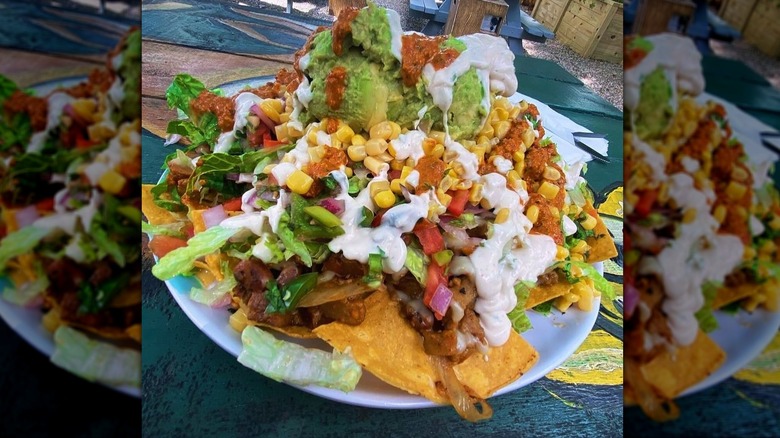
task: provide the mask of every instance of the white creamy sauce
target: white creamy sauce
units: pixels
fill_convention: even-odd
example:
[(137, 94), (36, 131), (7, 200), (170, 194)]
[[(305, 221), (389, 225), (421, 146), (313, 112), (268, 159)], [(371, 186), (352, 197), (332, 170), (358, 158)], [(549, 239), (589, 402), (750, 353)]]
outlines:
[(394, 10), (387, 8), (386, 13), (391, 35), (391, 54), (401, 63), (402, 39), (403, 31), (401, 26), (399, 13)]
[(675, 173), (668, 178), (669, 195), (682, 210), (695, 209), (697, 213), (693, 222), (681, 224), (678, 234), (656, 257), (658, 263), (645, 263), (640, 266), (639, 271), (643, 274), (658, 274), (663, 282), (666, 296), (662, 308), (666, 315), (674, 342), (678, 345), (689, 345), (695, 340), (699, 326), (694, 314), (705, 304), (701, 290), (703, 283), (710, 281), (719, 282), (738, 265), (742, 258), (743, 245), (739, 238), (733, 235), (717, 234), (719, 224), (710, 213), (710, 208), (716, 195), (710, 190), (702, 191), (695, 189), (693, 178), (685, 173)]
[(342, 171), (335, 171), (330, 173), (341, 186), (341, 193), (335, 198), (344, 201), (345, 210), (341, 218), (344, 234), (333, 239), (328, 245), (329, 249), (335, 253), (341, 252), (347, 259), (359, 261), (364, 264), (368, 262), (369, 255), (379, 253), (380, 249), (384, 252), (383, 269), (385, 273), (395, 273), (403, 269), (406, 258), (407, 248), (401, 236), (404, 233), (411, 232), (417, 222), (428, 215), (428, 206), (431, 201), (431, 195), (430, 191), (423, 195), (410, 195), (410, 202), (398, 205), (386, 211), (379, 226), (375, 228), (366, 228), (359, 225), (361, 221), (363, 207), (376, 210), (370, 195), (370, 185), (380, 181), (388, 181), (385, 174), (375, 177), (369, 185), (359, 193), (355, 199), (348, 194), (348, 179)]
[(565, 189), (570, 190), (574, 189), (580, 180), (585, 180), (580, 176), (582, 171), (582, 170), (585, 165), (585, 161), (578, 161), (571, 163), (566, 163), (564, 166), (565, 185)]
[(632, 134), (632, 142), (637, 151), (641, 153), (644, 157), (644, 162), (650, 166), (653, 173), (653, 179), (657, 181), (664, 181), (667, 177), (665, 172), (666, 160), (662, 154), (654, 149), (648, 144), (638, 138), (637, 134)]
[(81, 223), (84, 230), (89, 231), (93, 219), (102, 201), (102, 195), (97, 189), (92, 189), (90, 200), (88, 204), (74, 211), (67, 211), (66, 207), (61, 208), (56, 214), (45, 216), (37, 220), (32, 224), (36, 227), (51, 230), (60, 230), (69, 235), (75, 235), (78, 223)]
[(461, 144), (453, 140), (448, 135), (445, 139), (445, 150), (457, 153), (457, 161), (463, 166), (464, 174), (460, 176), (464, 179), (468, 179), (474, 181), (478, 180), (480, 177), (478, 173), (478, 161), (476, 155), (470, 152)]
[(691, 173), (695, 173), (700, 167), (700, 163), (696, 160), (688, 156), (684, 156), (681, 160), (681, 163), (686, 172)]
[(125, 97), (125, 93), (121, 79), (117, 76), (108, 91), (109, 100), (113, 103), (116, 108), (120, 107)]
[(43, 148), (46, 138), (51, 131), (59, 125), (61, 116), (66, 106), (72, 103), (75, 99), (66, 93), (62, 92), (57, 92), (52, 94), (47, 98), (48, 104), (48, 109), (47, 122), (43, 131), (36, 132), (32, 135), (29, 143), (26, 149), (27, 153), (39, 153)]
[(307, 52), (307, 53), (300, 58), (299, 57), (298, 65), (300, 70), (305, 72), (308, 68), (311, 59), (310, 52)]
[(431, 96), (434, 104), (441, 109), (444, 115), (445, 129), (449, 110), (452, 103), (454, 83), (473, 66), (475, 68), (485, 91), (482, 102), (482, 107), (489, 111), (489, 91), (509, 97), (517, 91), (517, 79), (514, 69), (514, 56), (504, 39), (484, 34), (473, 34), (457, 38), (466, 45), (466, 49), (447, 67), (437, 70), (431, 64), (427, 64), (423, 67), (422, 76), (425, 81), (427, 91)]
[(577, 227), (573, 220), (567, 215), (563, 215), (563, 219), (562, 223), (564, 236), (570, 236), (575, 234), (577, 230)]
[(417, 115), (417, 119), (413, 123), (414, 128), (417, 129), (420, 123), (427, 112), (429, 108), (427, 104), (418, 111)]
[(415, 188), (418, 187), (420, 174), (417, 170), (413, 170), (408, 174), (406, 179), (405, 182)]
[(247, 124), (247, 116), (251, 113), (251, 109), (254, 105), (258, 105), (264, 100), (253, 93), (243, 92), (236, 97), (235, 104), (235, 113), (233, 129), (229, 132), (220, 135), (214, 150), (215, 153), (223, 152), (224, 153), (228, 152), (233, 142), (236, 138), (236, 133), (243, 130)]
[(701, 66), (701, 54), (689, 38), (670, 33), (664, 33), (645, 37), (654, 47), (636, 66), (624, 71), (624, 80), (625, 106), (632, 111), (636, 109), (639, 103), (641, 84), (643, 78), (653, 72), (656, 68), (660, 67), (673, 73), (672, 85), (676, 82), (676, 88), (694, 96), (701, 94), (704, 89), (704, 78)]
[(765, 227), (761, 221), (754, 215), (750, 215), (749, 222), (750, 229), (752, 236), (758, 236), (764, 233)]
[(113, 70), (118, 71), (122, 64), (123, 60), (123, 53), (120, 52), (120, 53), (115, 56), (111, 59), (111, 63)]
[(423, 149), (423, 142), (427, 136), (424, 132), (417, 130), (413, 130), (403, 134), (400, 134), (398, 138), (391, 141), (390, 144), (396, 153), (395, 158), (399, 160), (405, 160), (411, 157), (416, 164), (418, 160), (425, 156), (425, 153)]
[(510, 171), (514, 168), (513, 162), (504, 158), (501, 156), (496, 156), (493, 162), (494, 166), (495, 166), (499, 173), (504, 175)]
[(277, 181), (280, 186), (285, 186), (288, 178), (293, 173), (298, 170), (294, 164), (290, 163), (282, 162), (274, 167), (271, 171), (272, 174)]
[(287, 126), (302, 132), (304, 129), (302, 122), (300, 120), (300, 115), (304, 108), (307, 107), (313, 96), (311, 91), (310, 84), (307, 77), (304, 75), (299, 85), (292, 95), (293, 101), (293, 110), (290, 115), (290, 119)]
[(285, 191), (280, 189), (278, 201), (274, 206), (264, 211), (258, 212), (251, 212), (229, 217), (220, 222), (220, 226), (227, 228), (241, 228), (249, 230), (254, 234), (260, 236), (264, 233), (264, 226), (266, 223), (271, 227), (271, 231), (277, 232), (281, 215), (289, 204), (289, 194)]

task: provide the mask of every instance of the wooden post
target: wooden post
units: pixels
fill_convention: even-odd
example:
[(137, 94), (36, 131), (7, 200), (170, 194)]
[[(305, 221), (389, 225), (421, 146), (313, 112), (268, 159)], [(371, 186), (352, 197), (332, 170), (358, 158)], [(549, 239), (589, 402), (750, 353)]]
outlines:
[(559, 26), (562, 22), (570, 3), (571, 3), (571, 0), (566, 0), (562, 8), (562, 11), (554, 25), (552, 31), (557, 34)]
[(344, 9), (348, 7), (353, 7), (362, 8), (367, 5), (366, 0), (328, 0), (329, 4), (329, 14), (338, 17), (339, 13)]
[(688, 0), (645, 0), (640, 4), (633, 28), (633, 33), (640, 35), (648, 35), (666, 32), (670, 19), (675, 15), (691, 17), (696, 7), (692, 1)]
[[(505, 20), (508, 7), (507, 3), (503, 0), (453, 0), (444, 30), (444, 34), (450, 34), (454, 36), (458, 36), (475, 33), (486, 33), (498, 35)], [(484, 31), (481, 30), (483, 19), (488, 15), (500, 18), (500, 21), (494, 32)]]
[(591, 40), (586, 48), (584, 55), (585, 57), (590, 58), (597, 46), (601, 39), (601, 38), (609, 26), (618, 8), (617, 3), (612, 2), (609, 6), (607, 13), (603, 16), (600, 23), (598, 24), (596, 33)]

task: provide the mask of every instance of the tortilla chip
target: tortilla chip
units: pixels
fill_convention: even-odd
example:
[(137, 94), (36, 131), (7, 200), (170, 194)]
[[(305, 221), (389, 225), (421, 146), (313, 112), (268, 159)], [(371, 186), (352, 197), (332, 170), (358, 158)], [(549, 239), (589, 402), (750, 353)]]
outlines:
[(313, 334), (311, 330), (306, 327), (293, 326), (281, 328), (262, 323), (248, 320), (247, 315), (247, 306), (238, 298), (234, 296), (233, 299), (234, 305), (239, 307), (231, 314), (229, 324), (237, 332), (241, 333), (247, 325), (252, 325), (273, 330), (277, 332), (293, 338), (304, 339), (315, 339), (318, 337)]
[[(424, 351), (422, 338), (399, 313), (399, 303), (391, 299), (388, 292), (380, 289), (365, 300), (366, 310), (365, 322), (355, 327), (336, 322), (315, 328), (314, 333), (340, 351), (350, 347), (354, 357), (367, 371), (389, 384), (438, 403), (447, 404), (448, 400), (436, 387), (442, 385), (430, 357)], [(538, 355), (529, 344), (513, 332), (508, 342), (500, 348), (490, 349), (487, 362), (477, 352), (462, 363), (454, 367), (455, 371), (462, 383), (478, 396), (486, 397), (518, 377), (534, 364)]]
[(574, 286), (565, 281), (560, 281), (553, 284), (535, 287), (531, 289), (529, 296), (526, 302), (526, 309), (530, 309), (538, 305), (564, 295), (566, 293)]
[(665, 350), (648, 363), (641, 365), (640, 369), (646, 380), (661, 396), (667, 399), (673, 399), (686, 389), (700, 382), (720, 367), (725, 360), (725, 353), (710, 337), (700, 330), (695, 340), (691, 345), (678, 349), (673, 353)]
[(498, 348), (490, 348), (488, 354), (488, 361), (482, 354), (474, 353), (463, 362), (453, 367), (460, 381), (472, 394), (484, 399), (488, 398), (499, 389), (512, 382), (527, 372), (538, 360), (539, 356), (536, 350), (524, 339), (512, 329), (508, 342)]
[(300, 326), (278, 327), (273, 326), (263, 323), (254, 323), (253, 321), (253, 325), (264, 328), (270, 329), (293, 338), (304, 339), (316, 339), (317, 337), (309, 328)]
[(617, 248), (608, 228), (599, 214), (592, 204), (588, 201), (583, 208), (587, 213), (595, 217), (597, 221), (596, 225), (593, 230), (595, 234), (586, 240), (590, 248), (586, 262), (591, 263), (607, 260), (618, 255)]
[(142, 211), (148, 222), (153, 225), (167, 224), (177, 222), (182, 220), (182, 217), (174, 213), (157, 206), (154, 202), (154, 198), (150, 190), (155, 186), (150, 184), (144, 184), (142, 187)]
[(734, 302), (741, 300), (757, 293), (759, 287), (758, 285), (746, 283), (735, 287), (722, 287), (718, 289), (713, 304), (713, 309), (719, 309)]

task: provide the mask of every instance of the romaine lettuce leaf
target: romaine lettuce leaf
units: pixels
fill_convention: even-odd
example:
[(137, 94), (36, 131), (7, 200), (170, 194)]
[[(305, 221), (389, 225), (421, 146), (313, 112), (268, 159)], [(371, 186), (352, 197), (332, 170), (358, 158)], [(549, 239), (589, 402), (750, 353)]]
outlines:
[(278, 340), (272, 335), (254, 326), (247, 326), (242, 333), (243, 350), (237, 359), (241, 364), (271, 379), (299, 385), (314, 385), (336, 389), (346, 392), (353, 391), (362, 375), (362, 368), (352, 357), (349, 352), (341, 353), (335, 350), (331, 353), (316, 349), (308, 349), (293, 343)]
[(187, 74), (179, 74), (174, 79), (172, 83), (166, 91), (166, 100), (170, 109), (178, 108), (186, 114), (190, 115), (190, 104), (191, 100), (197, 97), (206, 87), (198, 80)]
[(94, 340), (81, 332), (67, 326), (62, 326), (54, 333), (55, 351), (50, 360), (55, 364), (89, 381), (95, 381), (111, 385), (125, 385), (140, 387), (141, 369), (141, 359), (140, 352), (136, 350), (120, 348), (108, 343)]
[(694, 314), (699, 324), (700, 329), (704, 332), (707, 333), (711, 332), (718, 328), (718, 323), (714, 315), (712, 306), (718, 290), (719, 285), (715, 283), (709, 282), (702, 286), (702, 293), (704, 297), (704, 303), (700, 310), (699, 310)]
[(237, 281), (227, 262), (223, 261), (221, 264), (221, 269), (224, 279), (221, 281), (215, 282), (207, 287), (201, 288), (195, 287), (190, 290), (190, 297), (193, 301), (210, 306), (214, 306), (222, 302), (226, 296), (238, 285)]
[(534, 286), (534, 282), (526, 282), (522, 281), (515, 285), (515, 292), (517, 296), (517, 303), (514, 309), (507, 315), (511, 322), (514, 330), (519, 334), (524, 332), (532, 328), (531, 322), (527, 315), (525, 307), (532, 287)]
[(30, 252), (39, 244), (41, 240), (49, 234), (50, 230), (33, 226), (27, 226), (8, 235), (0, 241), (0, 270), (4, 270), (9, 261), (19, 256)]
[(226, 228), (219, 226), (215, 226), (197, 234), (188, 241), (186, 247), (177, 248), (158, 260), (152, 269), (153, 275), (162, 280), (168, 280), (178, 275), (187, 274), (193, 269), (195, 261), (201, 257), (215, 252), (221, 248), (231, 237), (238, 233), (242, 229), (236, 228)]

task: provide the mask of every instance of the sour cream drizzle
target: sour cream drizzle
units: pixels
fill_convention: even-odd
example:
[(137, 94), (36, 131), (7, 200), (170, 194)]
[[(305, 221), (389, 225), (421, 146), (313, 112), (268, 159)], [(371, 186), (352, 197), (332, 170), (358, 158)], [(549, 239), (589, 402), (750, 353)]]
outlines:
[(219, 136), (218, 141), (214, 149), (215, 153), (225, 152), (229, 151), (236, 137), (236, 133), (246, 127), (247, 123), (247, 116), (250, 114), (252, 106), (260, 104), (264, 100), (253, 93), (243, 92), (238, 95), (235, 101), (235, 114), (233, 130), (223, 133)]
[(43, 148), (46, 138), (51, 131), (59, 125), (61, 116), (65, 107), (73, 102), (74, 98), (66, 93), (62, 92), (57, 92), (52, 94), (47, 98), (48, 102), (48, 111), (47, 122), (44, 130), (37, 132), (32, 135), (29, 143), (26, 149), (27, 153), (39, 153)]

